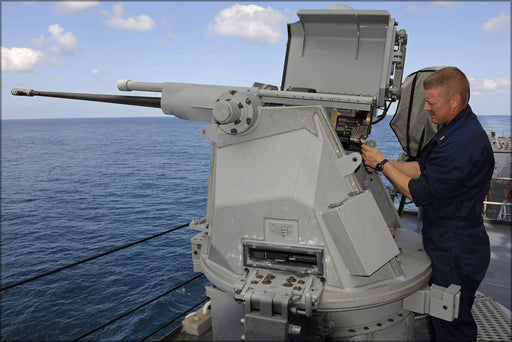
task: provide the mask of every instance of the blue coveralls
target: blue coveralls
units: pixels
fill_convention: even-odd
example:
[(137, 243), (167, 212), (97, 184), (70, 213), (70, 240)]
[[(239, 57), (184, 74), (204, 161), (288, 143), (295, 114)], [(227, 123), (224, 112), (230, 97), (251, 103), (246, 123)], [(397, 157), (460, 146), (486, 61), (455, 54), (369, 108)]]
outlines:
[(458, 319), (450, 322), (431, 317), (434, 341), (477, 341), (477, 327), (471, 313), (475, 293), (484, 277), (490, 261), (490, 248), (489, 239), (484, 227), (481, 211), (483, 201), (487, 193), (494, 168), (493, 151), (487, 136), (469, 105), (449, 123), (441, 127), (439, 131), (433, 138), (430, 150), (419, 162), (422, 176), (409, 182), (409, 189), (416, 206), (422, 207), (423, 223), (422, 231), (424, 248), (431, 259), (433, 274), (430, 282), (446, 287), (454, 283), (462, 287)]

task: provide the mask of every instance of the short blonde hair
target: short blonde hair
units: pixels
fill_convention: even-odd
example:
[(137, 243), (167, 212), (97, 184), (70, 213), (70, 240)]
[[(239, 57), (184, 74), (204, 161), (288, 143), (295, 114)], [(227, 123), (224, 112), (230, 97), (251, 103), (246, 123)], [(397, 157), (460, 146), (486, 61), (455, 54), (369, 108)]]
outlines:
[(469, 82), (465, 74), (459, 69), (455, 67), (446, 67), (437, 71), (424, 80), (423, 85), (424, 89), (429, 90), (435, 88), (440, 88), (445, 96), (450, 97), (456, 94), (460, 94), (462, 98), (463, 103), (467, 104), (469, 100), (470, 94)]

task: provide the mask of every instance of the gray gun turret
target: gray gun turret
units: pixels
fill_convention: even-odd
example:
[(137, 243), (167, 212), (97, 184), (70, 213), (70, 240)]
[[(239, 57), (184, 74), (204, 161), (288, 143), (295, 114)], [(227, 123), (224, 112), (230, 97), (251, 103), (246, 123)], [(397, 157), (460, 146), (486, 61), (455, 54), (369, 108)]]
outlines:
[(163, 112), (183, 119), (207, 122), (212, 125), (201, 128), (200, 136), (212, 142), (210, 175), (206, 217), (190, 224), (190, 228), (199, 232), (191, 241), (194, 270), (203, 272), (212, 283), (206, 290), (212, 302), (212, 335), (214, 340), (283, 341), (296, 334), (298, 340), (349, 339), (366, 340), (412, 340), (414, 332), (414, 311), (427, 312), (449, 320), (456, 317), (457, 289), (436, 287), (432, 294), (426, 289), (431, 272), (429, 258), (422, 249), (421, 236), (404, 228), (381, 179), (365, 170), (358, 147), (368, 136), (379, 109), (386, 110), (400, 95), (407, 36), (404, 30), (396, 31), (397, 24), (387, 11), (355, 10), (342, 6), (331, 6), (322, 10), (302, 10), (298, 12), (299, 21), (288, 25), (288, 41), (281, 87), (257, 83), (249, 87), (240, 87), (171, 83), (150, 83), (122, 80), (117, 83), (119, 90), (161, 93), (160, 97), (113, 96), (40, 92), (31, 90), (13, 90), (14, 95), (54, 96), (161, 108)]

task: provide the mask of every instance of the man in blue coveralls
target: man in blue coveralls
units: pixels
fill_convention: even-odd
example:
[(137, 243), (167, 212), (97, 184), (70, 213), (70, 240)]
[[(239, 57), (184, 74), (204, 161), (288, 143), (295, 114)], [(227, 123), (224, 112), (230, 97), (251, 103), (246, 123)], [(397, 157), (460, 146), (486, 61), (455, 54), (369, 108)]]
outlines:
[(487, 193), (494, 168), (493, 152), (487, 136), (469, 105), (469, 83), (463, 72), (454, 67), (446, 67), (432, 74), (424, 82), (425, 110), (429, 112), (433, 123), (441, 125), (439, 131), (432, 139), (430, 150), (419, 161), (407, 162), (387, 161), (379, 150), (366, 145), (362, 146), (362, 153), (367, 169), (381, 171), (398, 190), (422, 209), (423, 225), (422, 231), (424, 248), (431, 259), (433, 272), (431, 283), (447, 287), (452, 283), (462, 286), (458, 319), (450, 322), (431, 317), (434, 341), (477, 341), (477, 327), (471, 313), (475, 293), (484, 277), (490, 261), (490, 248), (489, 239), (484, 227), (481, 212), (483, 201)]

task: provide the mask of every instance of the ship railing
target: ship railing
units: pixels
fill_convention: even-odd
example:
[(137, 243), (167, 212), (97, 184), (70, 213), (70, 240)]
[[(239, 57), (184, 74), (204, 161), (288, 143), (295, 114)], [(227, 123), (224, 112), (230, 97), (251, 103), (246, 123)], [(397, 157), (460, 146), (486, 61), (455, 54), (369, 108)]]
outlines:
[[(509, 201), (511, 200), (505, 200), (507, 201), (500, 202), (484, 201), (484, 205), (486, 206), (487, 210), (486, 210), (484, 215), (484, 219), (489, 220), (494, 220), (506, 222), (511, 222), (512, 220), (512, 202)], [(496, 209), (497, 213), (498, 214), (494, 217), (488, 215), (489, 207), (490, 206), (497, 206), (498, 208)]]
[(485, 200), (484, 199), (483, 215), (484, 219), (488, 221), (504, 222), (505, 223), (512, 222), (512, 177), (493, 177), (491, 181), (490, 188)]
[[(189, 222), (177, 227), (170, 229), (136, 241), (84, 259), (52, 270), (35, 276), (0, 287), (0, 293), (49, 276), (62, 271), (88, 262), (102, 257), (131, 247), (189, 226)], [(204, 273), (199, 273), (191, 278), (155, 297), (113, 318), (107, 322), (91, 330), (72, 340), (73, 342), (78, 341), (100, 330), (158, 300), (182, 288), (188, 284), (196, 280), (204, 277)], [(208, 297), (204, 296), (200, 301), (193, 305), (188, 309), (180, 313), (171, 320), (162, 325), (152, 332), (141, 339), (140, 341), (146, 340), (168, 327), (207, 301)]]

